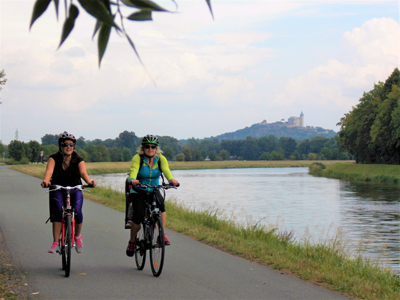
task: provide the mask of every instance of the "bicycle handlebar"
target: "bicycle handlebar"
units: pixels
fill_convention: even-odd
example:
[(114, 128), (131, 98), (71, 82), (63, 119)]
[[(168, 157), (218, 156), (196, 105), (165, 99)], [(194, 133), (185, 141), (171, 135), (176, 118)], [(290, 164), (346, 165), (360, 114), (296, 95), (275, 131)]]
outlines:
[[(93, 185), (84, 185), (68, 186), (54, 185), (50, 185), (42, 188), (49, 188), (49, 192), (53, 191), (62, 190), (60, 189), (69, 190), (76, 190), (87, 191), (83, 189), (86, 188), (93, 188)], [(87, 192), (89, 192), (88, 190)]]
[(166, 184), (151, 186), (149, 184), (141, 183), (140, 183), (132, 187), (135, 188), (146, 188), (157, 189), (161, 188), (166, 189), (166, 190), (171, 188), (175, 188), (175, 189), (180, 186), (179, 182), (177, 186), (174, 186), (170, 184)]

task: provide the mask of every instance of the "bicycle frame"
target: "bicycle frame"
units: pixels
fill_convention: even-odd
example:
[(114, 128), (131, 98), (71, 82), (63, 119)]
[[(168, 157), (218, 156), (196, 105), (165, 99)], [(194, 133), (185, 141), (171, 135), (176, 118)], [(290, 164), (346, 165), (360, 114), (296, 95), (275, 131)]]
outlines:
[[(63, 206), (62, 211), (62, 220), (61, 241), (61, 246), (65, 248), (65, 229), (67, 221), (67, 216), (71, 216), (71, 236), (74, 237), (75, 235), (75, 214), (70, 202), (70, 189), (66, 189), (67, 195), (66, 194), (65, 205), (65, 209)], [(74, 247), (75, 245), (75, 240), (76, 239), (72, 238), (72, 245), (70, 246)]]
[(89, 185), (77, 185), (72, 187), (68, 186), (53, 185), (48, 188), (50, 188), (49, 192), (61, 190), (66, 190), (66, 196), (64, 202), (65, 205), (62, 208), (62, 216), (60, 238), (59, 240), (60, 252), (59, 252), (62, 257), (62, 268), (65, 272), (65, 277), (69, 277), (70, 272), (71, 260), (71, 250), (75, 245), (75, 214), (74, 210), (71, 205), (71, 190), (75, 190), (86, 191), (83, 187), (93, 187)]

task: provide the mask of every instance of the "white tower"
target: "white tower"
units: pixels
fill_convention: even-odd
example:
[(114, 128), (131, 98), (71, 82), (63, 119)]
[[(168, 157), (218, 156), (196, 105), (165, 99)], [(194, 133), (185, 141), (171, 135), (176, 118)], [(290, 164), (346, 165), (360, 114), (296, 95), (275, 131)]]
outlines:
[(300, 117), (300, 127), (304, 127), (304, 114), (305, 113), (301, 112)]

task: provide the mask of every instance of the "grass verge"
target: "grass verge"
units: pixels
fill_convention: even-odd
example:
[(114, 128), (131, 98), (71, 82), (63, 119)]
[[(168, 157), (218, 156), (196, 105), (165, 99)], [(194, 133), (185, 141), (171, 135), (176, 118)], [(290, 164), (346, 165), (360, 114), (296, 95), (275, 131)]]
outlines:
[(373, 182), (392, 183), (396, 184), (400, 183), (400, 165), (382, 165), (360, 164), (345, 164), (339, 163), (328, 165), (323, 164), (319, 163), (313, 163), (309, 169), (309, 173), (313, 175), (346, 180), (356, 182)]

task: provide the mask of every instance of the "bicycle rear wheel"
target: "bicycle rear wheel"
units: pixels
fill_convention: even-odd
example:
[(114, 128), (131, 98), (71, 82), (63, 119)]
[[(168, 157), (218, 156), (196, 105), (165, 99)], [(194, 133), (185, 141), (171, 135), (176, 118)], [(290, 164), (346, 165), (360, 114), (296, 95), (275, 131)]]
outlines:
[(150, 259), (151, 267), (153, 275), (157, 277), (161, 274), (163, 268), (165, 252), (164, 232), (161, 220), (159, 216), (154, 219), (154, 224), (150, 227), (151, 233), (151, 240)]
[(65, 258), (65, 277), (69, 277), (70, 273), (71, 261), (71, 257), (72, 237), (72, 230), (71, 223), (72, 223), (70, 214), (64, 219), (66, 220), (65, 229), (65, 244), (63, 256), (63, 262)]
[(144, 235), (144, 225), (142, 224), (140, 229), (136, 237), (135, 244), (135, 257), (136, 265), (138, 270), (143, 270), (144, 266), (145, 266), (146, 254), (146, 243)]

